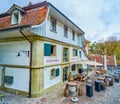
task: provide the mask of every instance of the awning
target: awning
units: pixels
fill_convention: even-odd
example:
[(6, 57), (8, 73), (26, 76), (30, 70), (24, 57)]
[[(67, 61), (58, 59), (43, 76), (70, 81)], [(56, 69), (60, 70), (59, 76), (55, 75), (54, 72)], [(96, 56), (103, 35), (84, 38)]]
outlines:
[(75, 63), (78, 64), (82, 64), (91, 65), (98, 66), (102, 66), (102, 64), (94, 61), (84, 60), (86, 61), (80, 61)]

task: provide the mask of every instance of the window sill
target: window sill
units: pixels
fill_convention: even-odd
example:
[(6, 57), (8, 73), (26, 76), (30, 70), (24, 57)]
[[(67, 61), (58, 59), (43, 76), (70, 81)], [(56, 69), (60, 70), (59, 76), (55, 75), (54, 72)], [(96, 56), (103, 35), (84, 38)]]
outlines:
[(56, 76), (51, 76), (50, 80), (52, 80), (56, 78)]
[(56, 30), (52, 30), (50, 29), (51, 32), (57, 33)]
[(50, 57), (54, 58), (58, 57), (56, 55), (51, 55)]

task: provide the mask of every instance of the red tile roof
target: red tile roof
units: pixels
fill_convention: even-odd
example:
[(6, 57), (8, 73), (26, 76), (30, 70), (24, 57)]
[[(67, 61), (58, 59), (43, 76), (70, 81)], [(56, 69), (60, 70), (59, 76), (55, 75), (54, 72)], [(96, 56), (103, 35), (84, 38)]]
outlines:
[[(103, 56), (99, 55), (92, 55), (88, 57), (91, 59), (89, 60), (95, 61), (95, 59), (97, 63), (98, 62), (102, 64), (103, 64)], [(107, 60), (107, 65), (112, 66), (114, 66), (114, 57), (112, 56), (106, 56)]]
[(24, 7), (25, 8), (21, 8), (25, 11), (25, 15), (24, 13), (22, 19), (20, 23), (16, 25), (11, 25), (11, 15), (6, 13), (0, 15), (0, 29), (8, 28), (14, 26), (16, 26), (29, 25), (27, 24), (32, 25), (37, 25), (43, 22), (46, 18), (48, 11), (48, 7), (47, 2), (44, 2), (40, 3)]

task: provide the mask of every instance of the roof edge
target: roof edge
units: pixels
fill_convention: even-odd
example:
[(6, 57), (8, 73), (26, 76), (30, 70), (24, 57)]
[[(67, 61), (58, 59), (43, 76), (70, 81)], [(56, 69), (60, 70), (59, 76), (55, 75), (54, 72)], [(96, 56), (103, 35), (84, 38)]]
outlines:
[(65, 15), (61, 12), (54, 6), (49, 2), (47, 2), (49, 5), (50, 6), (53, 8), (63, 16), (76, 27), (83, 33), (81, 34), (85, 34), (85, 32), (84, 31), (79, 28), (81, 27), (79, 27), (73, 22)]
[(20, 29), (31, 28), (31, 25), (27, 24), (29, 25), (25, 25), (12, 27), (1, 29), (0, 28), (0, 32), (9, 31), (9, 30), (12, 31), (10, 30)]

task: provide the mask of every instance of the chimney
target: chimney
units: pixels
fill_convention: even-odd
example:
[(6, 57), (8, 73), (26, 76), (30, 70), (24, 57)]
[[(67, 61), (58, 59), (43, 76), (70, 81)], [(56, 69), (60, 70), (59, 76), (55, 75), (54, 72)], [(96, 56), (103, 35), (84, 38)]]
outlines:
[(32, 4), (31, 0), (28, 5), (29, 6), (33, 5)]

